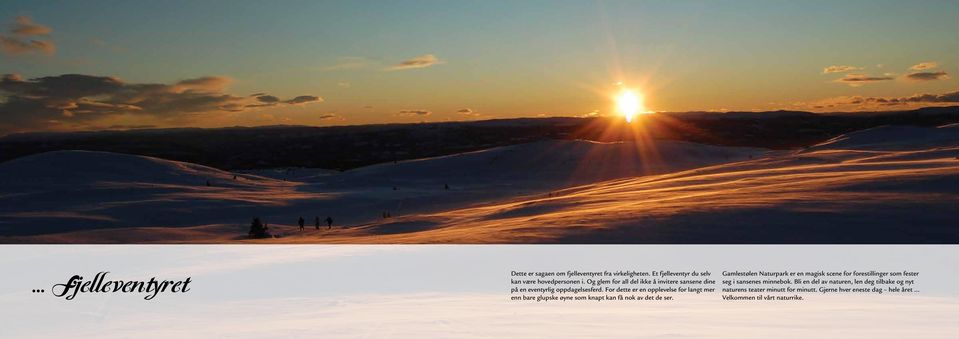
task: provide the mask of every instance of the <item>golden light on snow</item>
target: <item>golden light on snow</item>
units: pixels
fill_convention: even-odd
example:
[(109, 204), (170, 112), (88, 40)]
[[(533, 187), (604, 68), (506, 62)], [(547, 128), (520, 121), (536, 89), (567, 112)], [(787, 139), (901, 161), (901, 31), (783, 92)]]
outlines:
[(631, 122), (636, 115), (642, 113), (646, 112), (642, 95), (631, 89), (623, 89), (616, 98), (616, 106), (618, 113), (622, 115), (625, 118), (627, 122)]

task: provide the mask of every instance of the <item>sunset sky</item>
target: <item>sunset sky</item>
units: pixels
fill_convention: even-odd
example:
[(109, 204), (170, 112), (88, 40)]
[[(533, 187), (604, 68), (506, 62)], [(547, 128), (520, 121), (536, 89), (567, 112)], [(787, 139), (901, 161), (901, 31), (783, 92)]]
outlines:
[(0, 4), (0, 105), (0, 135), (16, 131), (188, 126), (215, 126), (293, 124), (324, 125), (461, 120), (534, 116), (612, 115), (617, 84), (643, 92), (647, 108), (654, 111), (775, 110), (836, 111), (906, 109), (929, 105), (959, 104), (959, 88), (954, 75), (959, 64), (959, 1), (448, 1), (5, 1)]

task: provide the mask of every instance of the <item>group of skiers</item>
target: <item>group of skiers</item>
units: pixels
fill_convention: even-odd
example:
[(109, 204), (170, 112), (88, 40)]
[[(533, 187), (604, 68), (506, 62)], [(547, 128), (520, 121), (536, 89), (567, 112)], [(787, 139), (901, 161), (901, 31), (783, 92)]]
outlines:
[[(250, 227), (249, 234), (249, 238), (270, 238), (274, 236), (269, 231), (268, 223), (262, 221), (259, 217), (254, 217)], [(300, 231), (305, 231), (306, 221), (301, 215), (297, 221)], [(332, 217), (328, 216), (322, 221), (325, 221), (327, 225), (327, 229), (332, 229), (333, 221)], [(314, 225), (316, 230), (319, 230), (321, 226), (321, 220), (319, 216), (314, 217)], [(388, 218), (392, 218), (391, 211), (382, 211), (382, 218), (386, 219)], [(444, 184), (444, 190), (450, 190), (450, 186), (448, 184)], [(207, 186), (211, 186), (211, 182), (207, 181)], [(398, 190), (398, 187), (393, 187), (393, 190)], [(238, 179), (234, 174), (234, 180)]]
[[(304, 230), (305, 226), (305, 221), (303, 217), (299, 217), (298, 221), (299, 229), (300, 231)], [(321, 225), (320, 217), (316, 216), (314, 221), (315, 229), (319, 230)], [(325, 220), (326, 224), (327, 222), (328, 229), (332, 229), (333, 220), (329, 215)]]
[[(268, 223), (263, 221), (258, 217), (254, 217), (251, 223), (250, 229), (248, 234), (250, 238), (271, 238), (274, 236), (270, 233)], [(299, 217), (298, 221), (299, 229), (301, 231), (305, 229), (305, 220), (303, 217)], [(328, 216), (325, 220), (327, 224), (328, 229), (332, 229), (333, 221), (332, 217)], [(315, 219), (315, 227), (318, 231), (321, 225), (321, 221), (318, 215)]]

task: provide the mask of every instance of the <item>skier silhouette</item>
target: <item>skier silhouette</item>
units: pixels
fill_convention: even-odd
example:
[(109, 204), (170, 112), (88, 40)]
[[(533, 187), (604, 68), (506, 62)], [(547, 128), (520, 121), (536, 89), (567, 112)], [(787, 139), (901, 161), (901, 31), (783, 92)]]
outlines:
[(300, 216), (298, 220), (299, 230), (304, 230), (304, 226), (305, 220), (301, 217)]
[(320, 224), (320, 220), (318, 216), (316, 216), (315, 219), (315, 229), (319, 230)]
[(330, 229), (332, 228), (333, 220), (330, 216), (328, 216), (325, 221), (326, 221), (328, 225), (328, 229)]
[(449, 190), (450, 188), (448, 184), (444, 184), (444, 188), (445, 190)]

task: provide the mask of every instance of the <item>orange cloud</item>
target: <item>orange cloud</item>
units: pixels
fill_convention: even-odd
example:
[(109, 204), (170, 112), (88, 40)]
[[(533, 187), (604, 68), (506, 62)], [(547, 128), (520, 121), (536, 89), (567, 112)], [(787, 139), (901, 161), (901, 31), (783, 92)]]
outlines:
[(442, 63), (443, 62), (432, 54), (427, 54), (408, 59), (403, 61), (387, 69), (387, 70), (392, 71), (414, 69), (430, 67), (431, 66)]
[(36, 36), (45, 36), (50, 34), (53, 30), (49, 27), (34, 23), (30, 17), (24, 16), (17, 16), (11, 27), (9, 34), (0, 34), (0, 49), (7, 54), (17, 56), (34, 54), (53, 55), (56, 51), (56, 46), (52, 41), (46, 40), (41, 40), (29, 37)]
[(823, 69), (823, 74), (838, 73), (848, 72), (851, 71), (862, 70), (862, 68), (860, 67), (844, 65), (832, 65), (834, 66), (829, 66)]
[(917, 71), (931, 69), (938, 67), (938, 64), (935, 62), (924, 62), (917, 64), (910, 67), (910, 70), (915, 70)]
[(886, 107), (891, 108), (898, 106), (936, 106), (951, 105), (959, 103), (959, 91), (954, 91), (940, 94), (915, 94), (911, 96), (899, 97), (881, 97), (859, 96), (845, 96), (825, 99), (809, 104), (810, 107), (816, 109), (842, 109), (865, 110), (882, 109)]
[(868, 83), (893, 80), (895, 79), (891, 76), (887, 75), (881, 76), (871, 76), (864, 74), (846, 74), (845, 76), (839, 79), (835, 80), (835, 82), (844, 83), (854, 87), (857, 87)]
[(943, 80), (950, 79), (947, 73), (943, 71), (939, 71), (937, 72), (917, 72), (906, 75), (907, 80), (920, 81)]
[(432, 114), (432, 112), (425, 110), (402, 110), (397, 113), (402, 116), (424, 116)]
[(50, 27), (34, 23), (30, 17), (21, 15), (16, 17), (11, 32), (14, 34), (21, 36), (48, 35), (54, 31)]

